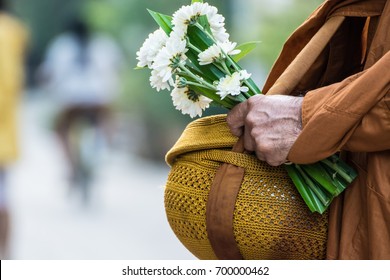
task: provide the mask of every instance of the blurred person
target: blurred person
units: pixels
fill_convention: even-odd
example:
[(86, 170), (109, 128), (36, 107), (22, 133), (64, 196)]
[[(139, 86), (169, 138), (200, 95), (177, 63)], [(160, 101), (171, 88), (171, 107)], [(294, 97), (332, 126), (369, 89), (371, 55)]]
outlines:
[[(54, 96), (55, 106), (59, 107), (55, 128), (70, 168), (70, 176), (73, 186), (80, 184), (80, 177), (83, 171), (79, 163), (81, 151), (75, 152), (74, 142), (72, 142), (72, 129), (83, 122), (101, 131), (106, 140), (111, 135), (109, 123), (111, 117), (113, 101), (119, 91), (120, 81), (120, 74), (123, 58), (119, 48), (112, 39), (105, 35), (91, 32), (85, 22), (80, 19), (76, 19), (71, 22), (66, 31), (54, 38), (48, 47), (44, 60), (38, 71), (39, 82), (43, 84), (48, 92)], [(92, 156), (96, 151), (91, 151)]]
[[(268, 78), (263, 90), (267, 94), (254, 96), (233, 108), (229, 113), (227, 120), (233, 135), (243, 136), (246, 150), (255, 152), (258, 158), (272, 165), (280, 165), (288, 161), (300, 164), (306, 164), (319, 161), (341, 150), (346, 159), (359, 173), (358, 178), (340, 195), (332, 203), (329, 210), (329, 224), (327, 250), (327, 259), (390, 259), (390, 72), (390, 0), (328, 0), (323, 3), (288, 39)], [(341, 25), (325, 49), (305, 74), (293, 91), (277, 92), (291, 95), (267, 95), (281, 74), (327, 20), (338, 16), (346, 16)]]
[(7, 168), (18, 159), (18, 151), (19, 153), (17, 130), (18, 130), (17, 121), (17, 112), (20, 95), (23, 89), (24, 83), (24, 61), (27, 43), (28, 31), (22, 22), (7, 11), (7, 4), (5, 0), (0, 0), (0, 258), (4, 259), (9, 257), (9, 246), (10, 219), (6, 193), (7, 177)]

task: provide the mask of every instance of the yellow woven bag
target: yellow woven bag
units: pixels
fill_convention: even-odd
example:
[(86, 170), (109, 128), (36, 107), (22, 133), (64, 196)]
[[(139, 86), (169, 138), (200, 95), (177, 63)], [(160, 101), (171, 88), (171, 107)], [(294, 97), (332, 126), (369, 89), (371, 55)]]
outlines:
[(311, 213), (293, 184), (283, 166), (273, 167), (257, 159), (254, 155), (234, 152), (231, 149), (238, 139), (231, 134), (226, 122), (226, 114), (197, 119), (188, 125), (179, 139), (166, 156), (166, 161), (172, 167), (167, 180), (164, 199), (167, 218), (172, 230), (185, 247), (199, 259), (218, 259), (210, 242), (206, 220), (206, 210), (211, 186), (218, 168), (224, 163), (229, 163), (243, 168), (245, 173), (235, 201), (232, 223), (232, 234), (243, 259), (324, 259), (326, 252), (327, 228), (327, 214)]

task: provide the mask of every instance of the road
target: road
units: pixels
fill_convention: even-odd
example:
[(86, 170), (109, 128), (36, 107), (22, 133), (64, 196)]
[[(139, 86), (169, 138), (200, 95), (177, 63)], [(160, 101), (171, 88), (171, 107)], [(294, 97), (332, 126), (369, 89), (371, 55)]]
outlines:
[(184, 248), (174, 235), (167, 222), (163, 204), (164, 185), (168, 170), (167, 166), (149, 162), (121, 152), (112, 152), (106, 155), (103, 163), (99, 166), (92, 200), (88, 208), (82, 205), (76, 193), (69, 191), (66, 174), (67, 170), (56, 139), (48, 127), (47, 117), (51, 114), (47, 104), (41, 98), (26, 98), (21, 107), (20, 127), (21, 141), (21, 159), (11, 167), (8, 192), (12, 223), (11, 240), (11, 259), (23, 260), (191, 260), (195, 257)]

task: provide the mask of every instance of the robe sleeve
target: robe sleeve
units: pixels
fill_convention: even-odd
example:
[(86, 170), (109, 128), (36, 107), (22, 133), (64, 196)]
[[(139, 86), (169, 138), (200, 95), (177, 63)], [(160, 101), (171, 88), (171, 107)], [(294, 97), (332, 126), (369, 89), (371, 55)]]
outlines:
[(387, 52), (380, 60), (368, 69), (352, 76), (340, 82), (308, 92), (303, 100), (302, 112), (303, 129), (290, 151), (288, 159), (293, 162), (301, 164), (316, 162), (325, 158), (341, 150), (357, 152), (369, 152), (390, 150), (390, 52)]

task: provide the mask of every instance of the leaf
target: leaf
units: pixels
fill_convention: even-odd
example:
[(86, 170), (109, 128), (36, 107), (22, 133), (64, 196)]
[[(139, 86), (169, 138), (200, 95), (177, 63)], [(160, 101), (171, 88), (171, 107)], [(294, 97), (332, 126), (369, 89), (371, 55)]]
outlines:
[(188, 28), (187, 35), (188, 33), (188, 38), (190, 38), (191, 43), (195, 46), (202, 51), (206, 50), (206, 49), (214, 44), (213, 40), (208, 36), (201, 30), (195, 26), (189, 26)]
[[(256, 84), (250, 77), (248, 80), (247, 78), (247, 81), (251, 86), (254, 90), (253, 94), (259, 94), (263, 93), (261, 91)], [(252, 92), (251, 90), (250, 92)]]
[[(251, 96), (256, 94), (260, 94), (262, 93), (260, 89), (257, 86), (254, 81), (250, 78), (246, 80), (248, 84), (250, 87), (248, 92)], [(227, 63), (229, 67), (231, 67), (236, 71), (242, 70), (241, 66), (237, 64), (237, 62), (233, 60), (229, 55), (228, 57), (228, 61)]]
[(200, 66), (198, 62), (198, 56), (196, 52), (192, 50), (189, 50), (186, 54), (189, 59), (191, 62), (191, 67), (193, 67), (196, 71), (199, 76), (201, 76), (209, 82), (212, 83), (217, 80), (218, 80), (225, 75), (217, 68), (217, 67), (212, 64)]
[(357, 174), (355, 170), (351, 167), (342, 161), (338, 156), (334, 155), (330, 157), (326, 158), (320, 162), (325, 164), (336, 173), (338, 177), (339, 176), (345, 180), (346, 182), (351, 183), (357, 176)]
[(316, 196), (325, 206), (325, 207), (329, 206), (330, 203), (333, 198), (333, 196), (326, 193), (321, 186), (317, 184), (315, 180), (312, 180), (312, 179), (305, 171), (302, 167), (304, 167), (301, 165), (294, 165), (294, 166), (300, 174), (306, 183), (309, 188), (314, 192)]
[(253, 41), (245, 43), (239, 45), (236, 49), (241, 50), (241, 51), (239, 54), (235, 55), (232, 56), (232, 59), (236, 62), (240, 61), (243, 58), (253, 50), (257, 47), (257, 45), (261, 43), (260, 41)]
[(190, 88), (194, 90), (198, 93), (211, 99), (217, 104), (227, 109), (231, 109), (233, 108), (235, 104), (226, 99), (221, 100), (220, 98), (215, 92), (208, 89), (203, 88), (191, 85)]
[(153, 18), (160, 27), (169, 35), (172, 30), (172, 25), (171, 20), (172, 22), (172, 17), (170, 16), (155, 12), (148, 9), (148, 11)]
[(203, 3), (203, 0), (192, 0), (192, 4), (193, 4), (197, 2)]
[(343, 161), (340, 157), (336, 155), (332, 155), (332, 156), (328, 158), (330, 159), (336, 163), (338, 167), (344, 171), (352, 180), (348, 182), (350, 183), (356, 178), (358, 174), (357, 173), (354, 169)]
[(289, 176), (300, 194), (302, 198), (312, 213), (313, 212), (318, 212), (322, 214), (326, 209), (323, 204), (319, 200), (314, 197), (316, 197), (312, 190), (311, 189), (307, 187), (304, 180), (297, 169), (292, 165), (285, 165), (285, 169), (287, 170)]
[[(211, 83), (225, 76), (225, 74), (214, 65), (212, 64), (200, 66), (198, 62), (198, 53), (191, 49), (187, 53), (188, 57), (197, 69), (201, 71), (203, 77), (208, 78)], [(188, 26), (188, 35), (191, 40), (191, 44), (202, 51), (206, 49), (213, 44), (213, 41), (201, 30), (194, 26)]]
[(199, 17), (198, 22), (209, 34), (212, 34), (211, 28), (207, 17), (208, 16), (204, 15)]
[(321, 161), (318, 163), (327, 171), (328, 175), (332, 178), (334, 183), (337, 188), (337, 191), (339, 194), (344, 191), (349, 184), (348, 182), (338, 175), (338, 173), (334, 171), (335, 170), (331, 168)]
[(315, 164), (301, 165), (301, 168), (305, 171), (307, 175), (313, 179), (319, 184), (328, 192), (333, 196), (337, 196), (339, 194), (338, 189), (334, 182), (334, 180), (322, 166), (318, 163), (313, 163)]

